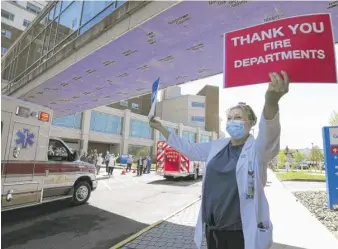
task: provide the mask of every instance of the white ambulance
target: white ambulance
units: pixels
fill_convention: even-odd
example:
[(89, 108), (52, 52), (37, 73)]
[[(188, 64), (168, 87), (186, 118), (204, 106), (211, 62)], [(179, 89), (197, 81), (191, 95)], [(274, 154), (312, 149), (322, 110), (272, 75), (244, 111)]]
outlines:
[(162, 176), (167, 179), (182, 177), (187, 177), (191, 178), (195, 180), (204, 173), (205, 163), (200, 161), (192, 161), (182, 154), (176, 150), (170, 147), (167, 143), (163, 141), (157, 142), (156, 167), (156, 173)]
[(6, 96), (1, 96), (1, 188), (2, 194), (1, 205), (2, 211), (10, 210), (44, 203), (63, 199), (70, 198), (75, 205), (86, 203), (90, 196), (91, 192), (97, 188), (97, 182), (94, 165), (77, 160), (77, 155), (60, 139), (50, 137), (52, 110), (48, 108)]

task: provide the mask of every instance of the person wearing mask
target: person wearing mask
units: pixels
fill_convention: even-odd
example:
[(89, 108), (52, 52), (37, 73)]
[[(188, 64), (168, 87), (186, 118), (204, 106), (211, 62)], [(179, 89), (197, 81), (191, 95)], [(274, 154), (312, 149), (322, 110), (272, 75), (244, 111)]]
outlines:
[(115, 156), (113, 153), (110, 157), (110, 159), (108, 165), (108, 176), (110, 177), (113, 173), (114, 169), (116, 165), (116, 161), (118, 157), (119, 159), (119, 153), (115, 158)]
[(280, 149), (280, 139), (281, 129), (279, 115), (279, 100), (289, 91), (289, 79), (287, 73), (282, 71), (280, 76), (277, 72), (269, 75), (271, 80), (265, 95), (265, 103), (259, 125), (259, 132), (256, 140), (250, 133), (251, 128), (256, 124), (257, 118), (252, 108), (244, 103), (240, 103), (227, 111), (226, 131), (231, 137), (204, 143), (192, 143), (184, 140), (175, 134), (168, 131), (160, 122), (155, 119), (150, 120), (150, 126), (160, 131), (167, 140), (168, 145), (179, 151), (191, 160), (207, 162), (202, 184), (202, 201), (195, 232), (194, 240), (198, 248), (201, 248), (203, 227), (205, 231), (208, 249), (267, 249), (271, 247), (273, 226), (270, 220), (269, 207), (264, 191), (267, 179), (267, 165), (278, 153)]
[(108, 174), (108, 167), (111, 155), (110, 155), (109, 151), (106, 151), (106, 154), (104, 159), (106, 167), (106, 171)]
[(141, 176), (142, 175), (143, 167), (143, 158), (141, 157), (140, 156), (137, 162), (137, 176)]
[(127, 161), (127, 165), (126, 172), (130, 172), (131, 170), (132, 165), (133, 163), (133, 159), (131, 155), (129, 155)]

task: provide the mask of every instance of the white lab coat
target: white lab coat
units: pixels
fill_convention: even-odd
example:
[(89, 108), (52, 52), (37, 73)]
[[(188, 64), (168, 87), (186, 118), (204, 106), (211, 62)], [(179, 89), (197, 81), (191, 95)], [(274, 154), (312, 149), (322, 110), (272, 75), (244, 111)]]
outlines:
[[(259, 125), (259, 131), (257, 139), (250, 135), (244, 146), (238, 161), (236, 171), (236, 176), (240, 199), (240, 208), (245, 244), (245, 249), (267, 249), (271, 247), (272, 243), (272, 232), (273, 228), (270, 219), (269, 206), (264, 191), (264, 187), (267, 180), (267, 166), (269, 161), (278, 154), (280, 147), (280, 125), (279, 114), (278, 112), (272, 120), (265, 120), (264, 115), (262, 115)], [(209, 161), (215, 157), (229, 142), (229, 138), (220, 139), (205, 143), (193, 143), (185, 141), (173, 133), (170, 133), (167, 143), (185, 155), (191, 160), (200, 161), (206, 161), (206, 168)], [(201, 247), (204, 225), (202, 219), (202, 213), (200, 209), (195, 231), (194, 241), (199, 249)], [(247, 199), (246, 196), (248, 188), (248, 171), (250, 167), (254, 169), (255, 181), (255, 191), (253, 199)], [(269, 227), (269, 229), (262, 230), (257, 227), (260, 222)], [(202, 183), (202, 188), (204, 188), (204, 177)]]

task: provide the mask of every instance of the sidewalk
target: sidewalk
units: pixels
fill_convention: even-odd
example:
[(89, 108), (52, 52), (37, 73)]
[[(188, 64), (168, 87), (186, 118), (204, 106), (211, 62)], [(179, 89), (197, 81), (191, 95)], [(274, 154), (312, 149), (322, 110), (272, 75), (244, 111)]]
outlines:
[[(96, 175), (96, 179), (98, 180), (102, 180), (107, 179), (109, 178), (107, 173), (106, 172), (106, 167), (104, 166), (100, 166), (100, 170), (98, 175)], [(115, 174), (119, 174), (120, 176), (122, 169), (124, 169), (127, 167), (124, 165), (118, 165), (116, 166), (115, 167), (114, 172)], [(132, 172), (135, 168), (136, 171), (136, 167), (132, 167)], [(151, 169), (151, 172), (156, 171), (153, 169)]]
[[(282, 185), (270, 170), (268, 173), (268, 179), (271, 183), (266, 188), (266, 193), (270, 204), (271, 214), (271, 218), (274, 225), (274, 246), (270, 249), (333, 249), (338, 248), (338, 241), (303, 205), (299, 203), (293, 195)], [(151, 229), (135, 239), (121, 247), (123, 249), (159, 249), (164, 248), (196, 249), (193, 241), (194, 229), (199, 209), (200, 201)], [(206, 249), (205, 241), (203, 241), (202, 249)]]

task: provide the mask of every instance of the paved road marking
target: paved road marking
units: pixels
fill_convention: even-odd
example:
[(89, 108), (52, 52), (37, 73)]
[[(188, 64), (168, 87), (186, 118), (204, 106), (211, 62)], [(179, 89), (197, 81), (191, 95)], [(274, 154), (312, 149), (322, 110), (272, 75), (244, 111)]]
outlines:
[(112, 190), (108, 184), (104, 181), (102, 181), (106, 188), (110, 191)]

